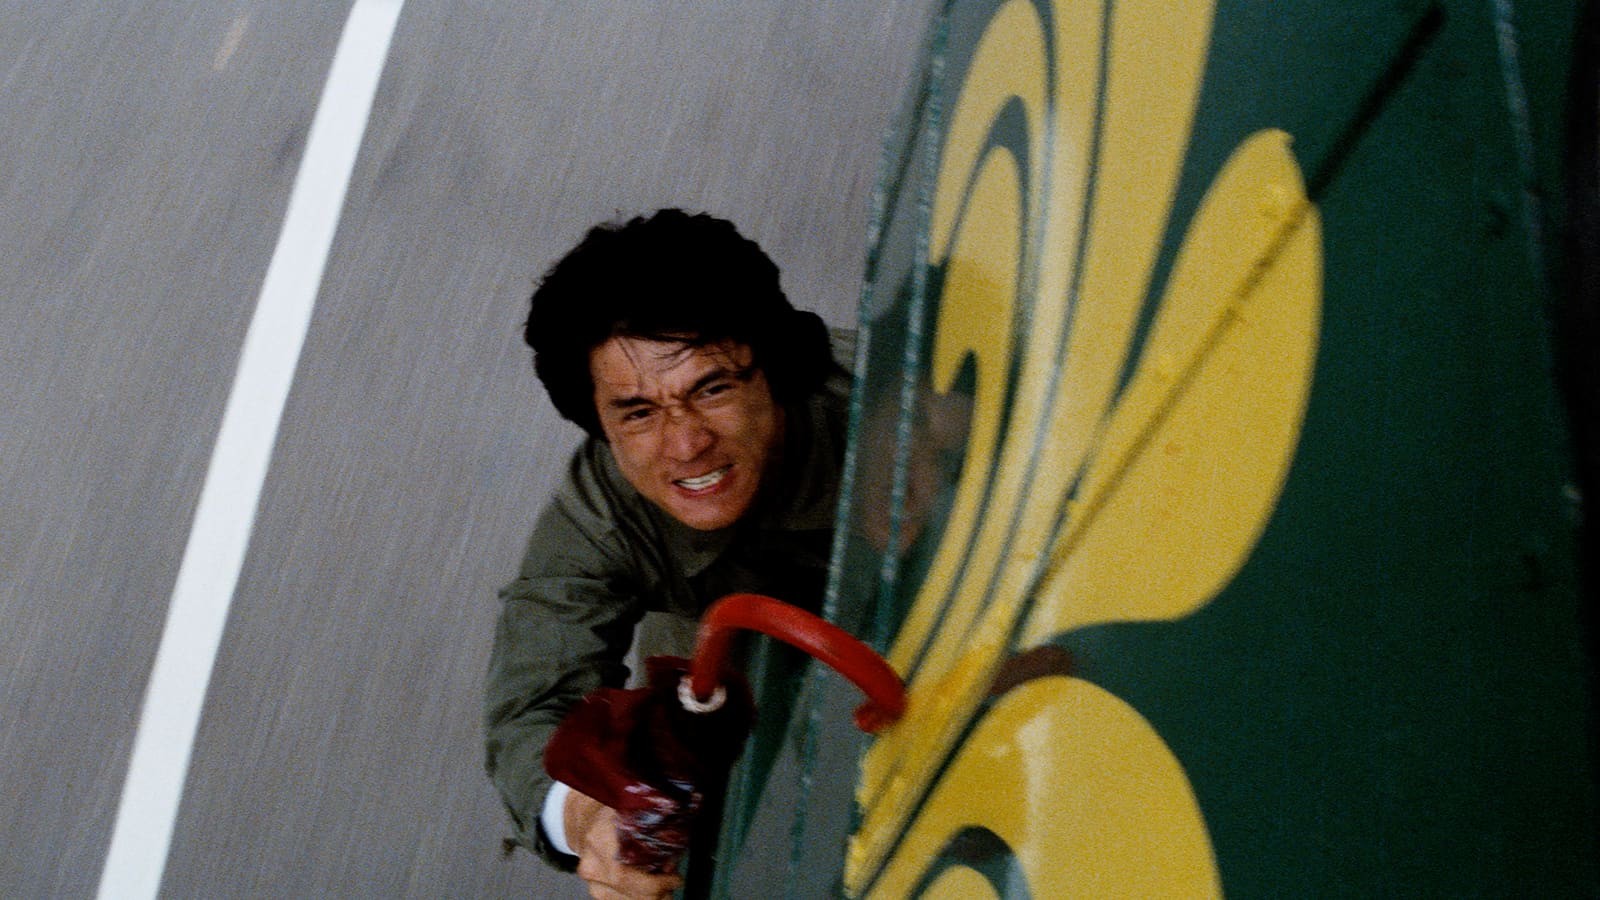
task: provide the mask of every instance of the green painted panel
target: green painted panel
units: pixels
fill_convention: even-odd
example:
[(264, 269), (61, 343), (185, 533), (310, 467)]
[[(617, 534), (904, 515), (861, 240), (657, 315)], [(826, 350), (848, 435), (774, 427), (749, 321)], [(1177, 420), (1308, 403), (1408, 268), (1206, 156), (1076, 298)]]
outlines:
[(768, 727), (755, 758), (778, 760), (785, 790), (747, 772), (724, 838), (743, 872), (785, 870), (788, 895), (963, 896), (977, 877), (999, 896), (1215, 891), (1238, 895), (1592, 896), (1599, 892), (1589, 686), (1575, 539), (1581, 504), (1553, 366), (1551, 311), (1557, 302), (1566, 96), (1578, 2), (1042, 3), (950, 2), (934, 25), (900, 130), (889, 141), (863, 304), (855, 419), (829, 612), (892, 655), (913, 686), (911, 718), (875, 745), (847, 732), (849, 693), (823, 675), (810, 681), (787, 728)]

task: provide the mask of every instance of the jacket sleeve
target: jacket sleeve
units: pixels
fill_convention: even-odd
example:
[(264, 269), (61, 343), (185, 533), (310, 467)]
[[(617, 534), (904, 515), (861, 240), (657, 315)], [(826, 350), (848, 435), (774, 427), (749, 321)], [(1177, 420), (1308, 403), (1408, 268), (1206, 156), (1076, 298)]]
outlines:
[(553, 849), (538, 822), (551, 781), (543, 766), (544, 747), (569, 707), (600, 686), (622, 686), (628, 674), (623, 661), (642, 610), (637, 570), (625, 552), (619, 525), (590, 491), (570, 479), (538, 520), (517, 579), (499, 593), (503, 606), (496, 629), (485, 686), (486, 768), (515, 824), (514, 842), (528, 848), (559, 868), (572, 869), (577, 861)]

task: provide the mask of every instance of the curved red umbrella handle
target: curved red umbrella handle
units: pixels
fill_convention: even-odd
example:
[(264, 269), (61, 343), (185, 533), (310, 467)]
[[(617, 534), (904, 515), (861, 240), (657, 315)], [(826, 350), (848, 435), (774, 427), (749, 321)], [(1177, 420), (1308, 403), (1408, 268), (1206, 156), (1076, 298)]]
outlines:
[(755, 594), (731, 594), (715, 602), (702, 617), (695, 652), (690, 664), (689, 691), (702, 701), (713, 698), (735, 629), (753, 630), (791, 644), (835, 669), (864, 692), (867, 699), (855, 712), (855, 725), (865, 732), (874, 733), (898, 720), (905, 713), (905, 686), (896, 672), (866, 644), (820, 617), (767, 596)]

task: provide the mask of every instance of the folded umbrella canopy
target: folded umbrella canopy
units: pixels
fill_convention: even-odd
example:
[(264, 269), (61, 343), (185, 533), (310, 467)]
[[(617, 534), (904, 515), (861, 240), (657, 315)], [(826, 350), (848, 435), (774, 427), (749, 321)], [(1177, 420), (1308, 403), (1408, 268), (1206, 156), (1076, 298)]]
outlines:
[(708, 792), (720, 790), (754, 723), (755, 712), (748, 682), (725, 664), (734, 630), (753, 630), (789, 643), (832, 667), (862, 689), (868, 698), (855, 712), (855, 722), (863, 731), (875, 732), (895, 722), (905, 711), (904, 683), (889, 665), (861, 641), (817, 616), (772, 598), (753, 594), (733, 594), (713, 603), (702, 619), (693, 658), (658, 656), (646, 660), (647, 686), (635, 689), (602, 688), (588, 695), (570, 711), (547, 746), (544, 765), (551, 776), (617, 811), (621, 860), (632, 866), (656, 873), (671, 871), (688, 846), (694, 820), (706, 803)]

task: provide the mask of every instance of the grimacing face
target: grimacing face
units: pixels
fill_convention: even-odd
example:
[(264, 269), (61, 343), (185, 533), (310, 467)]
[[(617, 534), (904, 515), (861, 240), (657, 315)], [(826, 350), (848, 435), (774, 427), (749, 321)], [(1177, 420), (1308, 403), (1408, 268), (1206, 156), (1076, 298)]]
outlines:
[(599, 421), (623, 476), (647, 499), (684, 524), (703, 531), (731, 526), (750, 510), (769, 468), (775, 467), (783, 434), (783, 411), (775, 401), (765, 375), (754, 365), (751, 347), (731, 341), (703, 346), (619, 336), (608, 340), (590, 352), (590, 367)]

